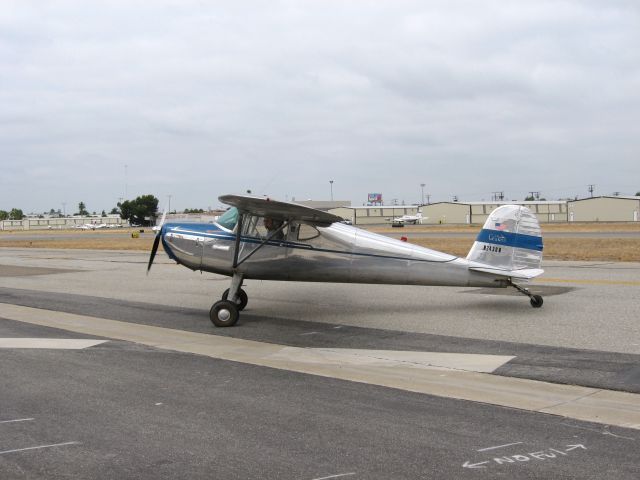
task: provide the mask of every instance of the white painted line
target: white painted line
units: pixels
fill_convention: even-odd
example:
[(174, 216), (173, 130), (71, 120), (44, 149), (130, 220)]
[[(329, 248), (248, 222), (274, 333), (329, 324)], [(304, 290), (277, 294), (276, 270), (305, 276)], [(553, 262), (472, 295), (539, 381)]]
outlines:
[(350, 472), (352, 473), (347, 473), (334, 475), (323, 477), (312, 479), (315, 480), (325, 480), (342, 477), (355, 475), (357, 473), (353, 472)]
[(491, 447), (489, 447), (482, 449), (477, 450), (477, 452), (481, 452), (499, 449), (501, 448), (505, 448), (509, 446), (518, 445), (524, 443), (522, 442), (518, 442), (514, 443), (497, 446)]
[(31, 421), (35, 419), (33, 418), (22, 418), (24, 419), (20, 419), (10, 420), (0, 421), (0, 424), (13, 423), (20, 422)]
[(0, 338), (0, 348), (11, 349), (83, 349), (107, 342), (107, 340), (79, 339), (40, 338)]
[(56, 444), (46, 445), (37, 446), (11, 450), (3, 451), (0, 452), (0, 455), (12, 453), (32, 450), (48, 448), (62, 446), (74, 445), (78, 445), (82, 442), (73, 441), (75, 442), (68, 442)]

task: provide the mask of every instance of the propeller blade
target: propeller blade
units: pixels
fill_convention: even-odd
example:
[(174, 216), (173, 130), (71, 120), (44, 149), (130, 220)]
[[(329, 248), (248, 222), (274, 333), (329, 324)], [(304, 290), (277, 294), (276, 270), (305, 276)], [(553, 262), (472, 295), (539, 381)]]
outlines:
[(147, 276), (148, 274), (153, 262), (159, 246), (160, 239), (162, 235), (162, 228), (166, 220), (167, 210), (165, 209), (162, 216), (160, 224), (156, 227), (153, 228), (156, 229), (157, 227), (157, 233), (155, 237), (151, 252), (147, 270)]
[(148, 274), (153, 262), (159, 246), (161, 236), (161, 232), (159, 232), (155, 237), (151, 252), (147, 270), (147, 276)]

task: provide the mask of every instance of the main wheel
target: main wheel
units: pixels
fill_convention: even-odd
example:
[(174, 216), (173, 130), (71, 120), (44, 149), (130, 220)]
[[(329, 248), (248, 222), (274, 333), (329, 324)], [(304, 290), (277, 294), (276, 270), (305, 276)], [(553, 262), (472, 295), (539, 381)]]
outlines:
[(239, 310), (235, 303), (227, 300), (221, 300), (215, 303), (214, 303), (210, 311), (210, 319), (215, 326), (220, 327), (230, 327), (236, 324), (239, 317)]
[(543, 304), (543, 297), (539, 295), (533, 295), (530, 299), (531, 306), (534, 308), (540, 308)]
[[(246, 293), (243, 289), (239, 289), (238, 293), (239, 297), (239, 299), (236, 305), (239, 311), (240, 311), (244, 310), (247, 305), (248, 301), (248, 297)], [(228, 300), (228, 297), (230, 289), (226, 289), (223, 294), (222, 296), (222, 300)]]

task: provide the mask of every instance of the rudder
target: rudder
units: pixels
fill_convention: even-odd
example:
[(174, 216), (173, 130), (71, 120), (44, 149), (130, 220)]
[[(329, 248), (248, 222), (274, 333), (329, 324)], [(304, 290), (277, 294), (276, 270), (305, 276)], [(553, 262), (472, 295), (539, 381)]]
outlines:
[(543, 244), (540, 226), (536, 216), (531, 210), (525, 207), (516, 205), (504, 205), (494, 210), (489, 216), (466, 258), (471, 261), (476, 262), (502, 270), (514, 271), (519, 270), (540, 269), (542, 258)]

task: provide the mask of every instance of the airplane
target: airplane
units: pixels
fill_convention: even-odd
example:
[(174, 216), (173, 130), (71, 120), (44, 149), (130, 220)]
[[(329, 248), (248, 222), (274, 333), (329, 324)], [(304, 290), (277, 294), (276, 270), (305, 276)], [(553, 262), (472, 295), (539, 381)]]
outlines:
[(416, 224), (419, 222), (421, 223), (423, 218), (421, 213), (418, 212), (416, 215), (404, 215), (400, 217), (393, 218), (393, 222), (395, 223), (410, 224)]
[(170, 259), (192, 270), (210, 272), (231, 277), (230, 286), (210, 309), (209, 318), (216, 327), (229, 327), (235, 325), (248, 302), (248, 296), (242, 287), (245, 280), (268, 280), (440, 286), (514, 288), (529, 297), (531, 306), (537, 309), (543, 305), (543, 298), (522, 286), (543, 273), (541, 266), (543, 243), (539, 223), (534, 213), (526, 207), (514, 205), (500, 206), (490, 214), (466, 258), (458, 257), (401, 241), (344, 224), (339, 216), (294, 203), (247, 195), (223, 195), (218, 199), (231, 207), (213, 223), (164, 223), (164, 214), (154, 241), (147, 268), (148, 275), (161, 242)]
[(93, 230), (107, 228), (107, 225), (104, 223), (96, 224), (98, 223), (85, 223), (87, 224), (79, 225), (75, 226), (74, 228), (78, 229), (89, 230)]

